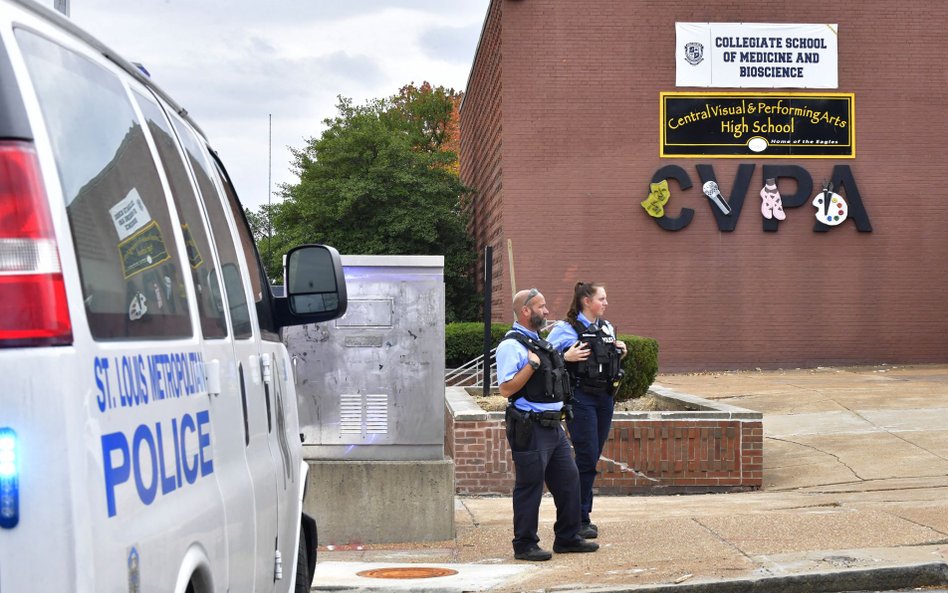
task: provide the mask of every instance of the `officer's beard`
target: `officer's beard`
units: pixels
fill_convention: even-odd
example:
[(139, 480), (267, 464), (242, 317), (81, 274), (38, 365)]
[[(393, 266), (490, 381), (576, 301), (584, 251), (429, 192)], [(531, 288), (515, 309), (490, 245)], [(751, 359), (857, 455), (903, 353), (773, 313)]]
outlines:
[(529, 320), (533, 330), (538, 331), (543, 328), (546, 322), (546, 318), (542, 315), (534, 312), (532, 312)]

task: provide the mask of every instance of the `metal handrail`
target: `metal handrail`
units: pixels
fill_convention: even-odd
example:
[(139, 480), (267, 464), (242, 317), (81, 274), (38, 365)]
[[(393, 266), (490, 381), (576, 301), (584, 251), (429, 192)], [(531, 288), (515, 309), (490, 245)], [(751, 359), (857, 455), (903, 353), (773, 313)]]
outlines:
[[(459, 367), (450, 370), (445, 373), (445, 385), (449, 387), (458, 385), (467, 381), (473, 380), (473, 385), (482, 385), (484, 375), (483, 360), (484, 356), (480, 355)], [(490, 350), (489, 354), (491, 377), (491, 382), (490, 387), (495, 388), (498, 386), (496, 368), (496, 348)], [(549, 321), (540, 331), (548, 331), (558, 320)]]
[[(480, 366), (483, 359), (483, 355), (481, 355), (454, 369), (449, 370), (446, 374), (446, 379), (455, 374), (463, 373), (473, 366)], [(489, 355), (493, 358), (497, 349), (495, 348), (490, 351)]]
[[(453, 369), (445, 373), (445, 386), (453, 386), (473, 379), (475, 384), (482, 384), (484, 372), (483, 366), (483, 354), (469, 361), (460, 367)], [(496, 348), (490, 350), (490, 356), (489, 360), (493, 361), (490, 366), (492, 371), (496, 370), (495, 354)], [(497, 373), (492, 373), (492, 383), (496, 381), (494, 378)]]

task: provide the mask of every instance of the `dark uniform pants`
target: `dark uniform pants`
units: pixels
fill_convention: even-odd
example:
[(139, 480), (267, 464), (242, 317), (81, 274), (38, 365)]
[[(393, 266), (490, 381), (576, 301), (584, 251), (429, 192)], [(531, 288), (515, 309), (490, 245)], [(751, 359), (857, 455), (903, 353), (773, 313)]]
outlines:
[(553, 497), (556, 508), (556, 521), (554, 525), (555, 543), (564, 545), (575, 541), (580, 527), (580, 504), (578, 471), (570, 444), (561, 423), (548, 427), (541, 426), (538, 422), (532, 422), (532, 434), (529, 442), (522, 450), (515, 447), (513, 422), (507, 421), (507, 437), (515, 467), (516, 477), (513, 495), (513, 514), (514, 538), (511, 543), (516, 554), (537, 545), (539, 539), (537, 533), (538, 528), (539, 508), (545, 483)]
[(614, 410), (614, 398), (608, 394), (594, 395), (589, 394), (575, 388), (572, 403), (574, 418), (568, 422), (570, 437), (575, 449), (575, 460), (579, 473), (582, 522), (588, 523), (593, 501), (593, 485), (597, 472), (596, 467), (605, 443), (608, 438)]

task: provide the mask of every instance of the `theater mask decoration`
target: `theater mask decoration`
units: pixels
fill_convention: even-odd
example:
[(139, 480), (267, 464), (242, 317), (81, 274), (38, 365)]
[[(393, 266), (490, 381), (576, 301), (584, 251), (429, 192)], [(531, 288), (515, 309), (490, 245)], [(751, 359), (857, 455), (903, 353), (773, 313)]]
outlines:
[(670, 192), (667, 180), (664, 180), (658, 183), (650, 183), (650, 192), (647, 198), (641, 204), (648, 214), (655, 218), (660, 218), (664, 216), (664, 206), (670, 198)]
[(811, 203), (816, 209), (815, 216), (816, 220), (829, 226), (836, 226), (845, 221), (848, 215), (848, 206), (844, 198), (840, 195), (833, 192), (833, 183), (824, 184), (823, 190), (813, 198)]

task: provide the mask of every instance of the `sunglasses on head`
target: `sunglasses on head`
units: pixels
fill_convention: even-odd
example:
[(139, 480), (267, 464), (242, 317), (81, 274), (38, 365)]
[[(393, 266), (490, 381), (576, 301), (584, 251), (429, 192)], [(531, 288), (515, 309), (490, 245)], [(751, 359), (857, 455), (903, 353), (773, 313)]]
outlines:
[(539, 292), (537, 288), (531, 288), (524, 303), (524, 307), (525, 306), (534, 298), (539, 294)]

